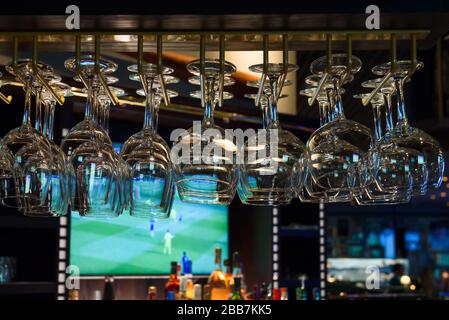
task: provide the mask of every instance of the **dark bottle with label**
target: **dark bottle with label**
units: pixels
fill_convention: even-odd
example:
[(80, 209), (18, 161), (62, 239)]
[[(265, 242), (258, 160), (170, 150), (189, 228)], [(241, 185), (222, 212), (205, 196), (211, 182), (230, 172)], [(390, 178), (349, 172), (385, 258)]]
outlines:
[(234, 289), (230, 300), (244, 300), (244, 298), (241, 293), (241, 280), (243, 280), (239, 277), (235, 277), (234, 280)]
[(173, 292), (173, 296), (176, 297), (176, 296), (179, 292), (180, 283), (178, 277), (177, 278), (178, 270), (178, 263), (176, 262), (171, 262), (171, 269), (170, 273), (169, 278), (165, 286), (165, 296), (168, 297), (168, 292)]
[(114, 279), (112, 276), (108, 276), (106, 277), (105, 278), (105, 282), (103, 294), (103, 300), (115, 300), (114, 283)]

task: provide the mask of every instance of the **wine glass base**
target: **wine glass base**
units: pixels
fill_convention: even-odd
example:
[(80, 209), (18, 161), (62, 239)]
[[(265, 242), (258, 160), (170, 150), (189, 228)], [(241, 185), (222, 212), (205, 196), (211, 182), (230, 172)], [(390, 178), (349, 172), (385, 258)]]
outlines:
[[(146, 212), (143, 212), (139, 210), (135, 210), (131, 209), (130, 208), (129, 213), (130, 216), (135, 218), (146, 219), (146, 220), (154, 218), (155, 219), (168, 219), (170, 215), (170, 212), (165, 211), (155, 212), (157, 211), (146, 210)], [(150, 213), (148, 212), (151, 211)]]
[[(216, 59), (214, 60), (210, 59), (206, 59), (204, 65), (204, 77), (212, 77), (217, 78), (219, 75), (221, 70), (220, 65), (220, 61)], [(195, 75), (201, 75), (201, 62), (199, 59), (191, 62), (187, 65), (187, 70), (191, 73)], [(229, 76), (236, 71), (236, 66), (228, 61), (224, 61), (223, 72), (225, 76)]]
[(244, 187), (240, 184), (237, 192), (242, 203), (250, 205), (259, 206), (280, 206), (289, 204), (292, 200), (294, 196), (293, 188), (286, 188), (287, 191), (283, 190), (279, 191), (267, 189), (249, 189)]
[(198, 204), (206, 204), (210, 205), (211, 204), (224, 205), (228, 205), (232, 202), (233, 198), (234, 197), (225, 196), (218, 194), (203, 195), (187, 193), (179, 192), (179, 194), (181, 201), (189, 203)]

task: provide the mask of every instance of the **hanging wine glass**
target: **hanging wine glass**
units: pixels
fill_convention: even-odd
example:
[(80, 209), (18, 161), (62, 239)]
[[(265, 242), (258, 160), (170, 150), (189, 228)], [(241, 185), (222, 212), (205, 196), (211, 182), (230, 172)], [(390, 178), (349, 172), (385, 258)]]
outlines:
[[(157, 218), (161, 219), (168, 218), (170, 213), (174, 196), (174, 187), (175, 187), (170, 159), (170, 149), (162, 137), (157, 134), (157, 123), (159, 107), (162, 99), (162, 90), (157, 65), (151, 64), (142, 64), (141, 74), (135, 73), (131, 74), (130, 80), (141, 81), (143, 76), (147, 88), (136, 90), (139, 95), (145, 96), (145, 116), (144, 127), (141, 132), (135, 135), (125, 143), (121, 153), (126, 155), (126, 161), (130, 168), (130, 182), (129, 190), (130, 194), (129, 211), (131, 216), (145, 218)], [(174, 70), (162, 66), (162, 73), (166, 84), (179, 82), (177, 78), (167, 75)], [(177, 96), (176, 92), (167, 89), (167, 94), (171, 97)], [(131, 65), (127, 70), (138, 71), (137, 65)]]
[[(268, 104), (262, 105), (266, 128), (262, 131), (262, 135), (256, 134), (245, 143), (241, 153), (248, 158), (239, 166), (240, 172), (239, 176), (238, 195), (243, 203), (254, 205), (282, 205), (290, 203), (302, 180), (302, 169), (300, 165), (300, 160), (305, 151), (304, 143), (290, 132), (285, 130), (280, 127), (277, 110), (277, 101), (280, 95), (278, 86), (280, 77), (284, 75), (284, 64), (267, 63), (267, 78), (263, 91), (263, 99)], [(262, 63), (248, 67), (253, 72), (262, 73), (264, 68)], [(299, 68), (295, 65), (288, 64), (286, 72), (293, 72)]]
[[(30, 185), (30, 193), (27, 188), (22, 188), (25, 192), (25, 205), (23, 209), (25, 215), (42, 217), (66, 215), (70, 201), (70, 176), (73, 170), (65, 155), (53, 140), (53, 129), (56, 100), (43, 86), (36, 88), (36, 103), (44, 105), (44, 110), (42, 124), (40, 117), (37, 117), (36, 126), (41, 132), (42, 136), (41, 143), (35, 143), (27, 145), (20, 150), (22, 160), (27, 159), (21, 171), (24, 176), (24, 181)], [(49, 83), (53, 90), (58, 96), (63, 97), (71, 96), (72, 94), (70, 87), (63, 83), (53, 81)], [(40, 195), (35, 197), (30, 197), (30, 195), (36, 194)], [(39, 185), (45, 186), (39, 191)], [(36, 189), (32, 182), (37, 182)], [(40, 176), (35, 173), (40, 171)], [(40, 108), (37, 104), (36, 108)]]
[[(129, 137), (122, 146), (120, 154), (122, 158), (126, 161), (130, 153), (139, 145), (143, 143), (145, 131), (148, 130), (150, 125), (149, 110), (145, 110), (143, 128), (138, 132)], [(165, 84), (171, 84), (178, 83), (179, 79), (169, 75), (175, 70), (165, 67), (163, 69)], [(133, 65), (128, 68), (129, 72), (134, 72), (129, 76), (130, 80), (136, 81), (140, 81), (136, 66)], [(150, 67), (149, 64), (143, 64), (143, 70), (144, 74), (146, 73), (151, 74), (151, 72), (156, 72), (157, 66)], [(154, 78), (153, 83), (155, 90), (160, 87), (158, 78)], [(145, 96), (145, 93), (143, 89), (139, 89), (136, 91), (138, 95)], [(177, 94), (173, 91), (169, 91), (173, 94)], [(156, 95), (154, 99), (158, 99), (158, 95)]]
[[(325, 189), (316, 184), (312, 178), (308, 168), (307, 157), (306, 152), (301, 160), (301, 167), (303, 171), (303, 181), (297, 191), (297, 194), (301, 202), (314, 203), (318, 203), (322, 201), (327, 197)], [(319, 93), (317, 97), (318, 106), (320, 123), (320, 128), (329, 122), (333, 120), (333, 113), (330, 111), (333, 109), (332, 102), (330, 98), (333, 87), (331, 83), (327, 83), (324, 85), (326, 91)], [(300, 91), (300, 94), (309, 98), (313, 97), (316, 91), (316, 87), (321, 78), (322, 77), (314, 75), (306, 77), (305, 83), (314, 86)], [(344, 94), (344, 89), (341, 89), (341, 94)], [(318, 81), (312, 80), (312, 77), (317, 80)]]
[[(377, 205), (382, 204), (387, 205), (403, 203), (409, 202), (412, 194), (412, 176), (409, 170), (409, 163), (411, 158), (416, 156), (417, 152), (413, 150), (390, 145), (382, 145), (382, 138), (384, 135), (382, 128), (382, 108), (385, 103), (385, 95), (391, 95), (395, 89), (390, 87), (385, 87), (382, 92), (375, 95), (371, 101), (374, 119), (374, 130), (376, 142), (372, 152), (372, 162), (376, 162), (376, 165), (367, 169), (369, 173), (367, 177), (366, 187), (362, 190), (360, 194), (356, 194), (354, 198), (357, 204), (362, 205)], [(386, 128), (386, 135), (393, 129), (392, 122), (391, 108), (386, 106), (385, 110)], [(368, 94), (360, 94), (353, 97), (362, 99), (370, 95)]]
[[(20, 59), (16, 65), (8, 65), (6, 68), (8, 72), (15, 76), (15, 77), (24, 81), (25, 99), (25, 105), (22, 123), (21, 126), (12, 130), (5, 135), (2, 140), (2, 144), (8, 148), (15, 158), (17, 152), (24, 146), (41, 140), (39, 132), (32, 127), (30, 114), (31, 112), (31, 101), (33, 90), (33, 85), (36, 80), (32, 61), (29, 59)], [(21, 199), (21, 194), (18, 188), (19, 187), (15, 176), (4, 181), (2, 204), (9, 207), (20, 208), (22, 207)], [(52, 67), (43, 63), (37, 63), (36, 67), (40, 75), (44, 77), (55, 75)], [(21, 160), (20, 157), (14, 160), (16, 163), (16, 160)]]
[[(106, 131), (97, 124), (98, 98), (102, 86), (95, 65), (94, 55), (85, 55), (80, 58), (79, 65), (80, 74), (85, 80), (87, 87), (87, 95), (85, 116), (84, 120), (71, 129), (62, 142), (61, 147), (65, 153), (69, 155), (69, 160), (73, 165), (76, 178), (75, 188), (72, 189), (72, 211), (78, 211), (80, 215), (93, 218), (116, 217), (121, 213), (123, 206), (123, 198), (122, 171), (111, 141)], [(117, 70), (117, 64), (101, 58), (98, 63), (100, 74), (108, 74)], [(77, 61), (75, 57), (65, 61), (66, 68), (72, 71), (77, 71)]]
[[(345, 74), (354, 74), (361, 69), (361, 60), (352, 55), (350, 68), (347, 67), (347, 54), (332, 54), (331, 59), (331, 64), (328, 71), (333, 83), (334, 115), (332, 121), (319, 128), (312, 134), (307, 143), (308, 155), (307, 161), (308, 169), (315, 184), (326, 191), (326, 202), (344, 202), (351, 201), (354, 191), (358, 192), (365, 187), (364, 183), (368, 168), (373, 165), (370, 161), (370, 151), (374, 145), (374, 138), (370, 129), (357, 122), (347, 119), (344, 114), (341, 96), (341, 81)], [(312, 62), (311, 67), (311, 72), (318, 75), (324, 75), (327, 68), (327, 55)], [(358, 169), (363, 171), (354, 174)]]
[(4, 198), (8, 196), (8, 193), (15, 190), (14, 185), (14, 168), (13, 170), (14, 162), (14, 156), (10, 150), (2, 143), (0, 143), (0, 201), (2, 202)]
[[(173, 146), (171, 156), (174, 167), (176, 183), (181, 200), (194, 203), (217, 204), (230, 204), (236, 192), (237, 176), (236, 156), (237, 148), (233, 140), (228, 138), (223, 129), (214, 123), (213, 114), (219, 99), (220, 60), (204, 60), (204, 71), (201, 75), (201, 60), (195, 60), (187, 65), (187, 70), (195, 75), (204, 77), (204, 113), (201, 125), (196, 125), (180, 136)], [(224, 62), (223, 72), (225, 79), (235, 72), (235, 66), (228, 62)], [(193, 92), (192, 97), (202, 98), (202, 92)], [(223, 99), (232, 98), (231, 94), (223, 92)]]
[[(426, 194), (428, 187), (434, 188), (438, 188), (441, 184), (444, 172), (444, 160), (441, 145), (432, 137), (420, 129), (410, 126), (406, 113), (404, 93), (404, 80), (408, 75), (412, 65), (412, 61), (408, 60), (397, 61), (396, 69), (393, 74), (393, 78), (396, 91), (397, 107), (397, 122), (393, 131), (384, 137), (384, 143), (393, 143), (398, 146), (410, 149), (414, 149), (421, 153), (419, 157), (410, 163), (413, 177), (413, 195)], [(391, 69), (391, 62), (373, 67), (372, 72), (377, 75), (386, 75)], [(423, 165), (427, 166), (428, 175), (421, 174)], [(423, 69), (423, 62), (418, 62), (416, 66), (416, 70)]]

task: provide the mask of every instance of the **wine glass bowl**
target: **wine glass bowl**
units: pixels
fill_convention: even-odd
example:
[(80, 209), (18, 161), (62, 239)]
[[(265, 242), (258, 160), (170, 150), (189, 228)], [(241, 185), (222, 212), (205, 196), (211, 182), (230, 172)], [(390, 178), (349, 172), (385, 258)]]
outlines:
[[(235, 195), (237, 184), (237, 168), (236, 163), (237, 147), (233, 141), (226, 136), (225, 130), (214, 123), (213, 113), (219, 99), (218, 85), (221, 71), (219, 60), (205, 60), (202, 72), (200, 59), (187, 64), (187, 70), (197, 77), (203, 72), (205, 84), (204, 92), (205, 100), (203, 119), (201, 125), (195, 126), (178, 136), (173, 146), (171, 156), (173, 164), (177, 189), (181, 200), (194, 203), (215, 204), (229, 204)], [(234, 83), (229, 78), (236, 69), (234, 64), (224, 61), (223, 68), (224, 85)], [(200, 84), (198, 77), (189, 80), (196, 84)], [(196, 92), (191, 96), (198, 97), (203, 97), (201, 92)], [(223, 99), (231, 98), (231, 94), (223, 93)]]

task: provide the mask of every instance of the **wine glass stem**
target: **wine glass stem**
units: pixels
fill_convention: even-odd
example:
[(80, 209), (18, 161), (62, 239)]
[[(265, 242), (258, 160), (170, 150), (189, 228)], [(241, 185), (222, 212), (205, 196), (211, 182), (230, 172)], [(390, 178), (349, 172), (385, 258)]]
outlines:
[(339, 80), (336, 76), (333, 80), (334, 87), (335, 93), (335, 116), (339, 118), (340, 119), (344, 119), (345, 117), (344, 113), (342, 100), (340, 92), (340, 89)]
[(44, 107), (43, 122), (42, 128), (43, 126), (42, 132), (44, 136), (48, 137), (48, 125), (49, 109), (49, 105), (48, 100), (47, 102), (43, 102)]
[(272, 101), (270, 104), (269, 114), (270, 118), (270, 125), (278, 124), (279, 120), (278, 119), (277, 105), (273, 98)]
[(36, 95), (35, 107), (36, 111), (35, 122), (35, 128), (38, 132), (42, 133), (41, 120), (42, 115), (41, 108), (41, 100), (40, 98), (41, 96), (39, 91)]
[(154, 101), (154, 94), (152, 89), (150, 89), (146, 98), (146, 102), (144, 120), (144, 129), (146, 129), (153, 130), (154, 120), (154, 114), (155, 110)]
[(269, 106), (268, 107), (269, 111), (268, 113), (269, 117), (268, 122), (268, 126), (273, 127), (271, 126), (276, 126), (279, 124), (277, 106), (277, 102), (276, 98), (278, 87), (278, 77), (274, 76), (270, 77), (269, 76), (270, 89), (268, 92), (267, 97)]
[(397, 125), (400, 126), (406, 126), (408, 125), (408, 121), (407, 116), (405, 110), (405, 101), (403, 87), (403, 79), (401, 78), (395, 78), (394, 82), (395, 84), (397, 95), (397, 114), (398, 112), (397, 119)]
[(335, 101), (334, 94), (332, 89), (327, 89), (326, 92), (328, 103), (328, 109), (327, 114), (328, 112), (327, 118), (327, 122), (330, 122), (334, 120), (335, 118)]
[(327, 123), (328, 119), (328, 105), (327, 101), (321, 100), (319, 100), (318, 103), (319, 107), (320, 121), (320, 126), (322, 126)]
[(110, 101), (108, 100), (103, 106), (102, 108), (103, 112), (103, 128), (108, 134), (109, 132), (109, 119), (110, 105)]
[(267, 104), (262, 107), (262, 117), (263, 127), (264, 129), (268, 128), (268, 127), (270, 123), (270, 110)]
[(92, 120), (97, 124), (99, 124), (99, 119), (98, 115), (99, 111), (98, 98), (98, 89), (94, 89), (92, 92), (92, 104), (91, 102), (92, 111), (91, 109), (92, 115)]
[(374, 130), (376, 141), (378, 141), (381, 139), (382, 135), (381, 113), (381, 106), (382, 105), (373, 103), (372, 105), (373, 109), (374, 121)]
[(206, 101), (204, 109), (203, 118), (203, 124), (207, 126), (211, 126), (214, 122), (213, 118), (215, 98), (215, 94), (214, 85), (215, 80), (213, 78), (210, 78), (206, 79)]
[(155, 102), (154, 112), (153, 119), (154, 117), (153, 126), (153, 132), (156, 133), (157, 131), (158, 125), (159, 109), (160, 101), (156, 103)]
[(385, 118), (386, 116), (386, 131), (389, 132), (393, 130), (394, 128), (392, 113), (392, 97), (391, 93), (389, 93), (385, 95), (386, 101)]
[(26, 94), (25, 101), (23, 118), (22, 125), (26, 126), (30, 126), (31, 124), (30, 114), (31, 104), (31, 92), (30, 83), (28, 83), (26, 87)]
[(203, 117), (203, 123), (207, 125), (208, 126), (212, 124), (213, 124), (213, 115), (214, 107), (212, 103), (208, 100), (205, 105)]
[(87, 94), (85, 112), (85, 119), (92, 119), (92, 112), (91, 108), (92, 98), (92, 82), (93, 81), (89, 80), (87, 82)]
[(53, 141), (54, 122), (54, 120), (55, 108), (56, 102), (52, 100), (49, 104), (50, 106), (49, 114), (48, 119), (48, 138)]

